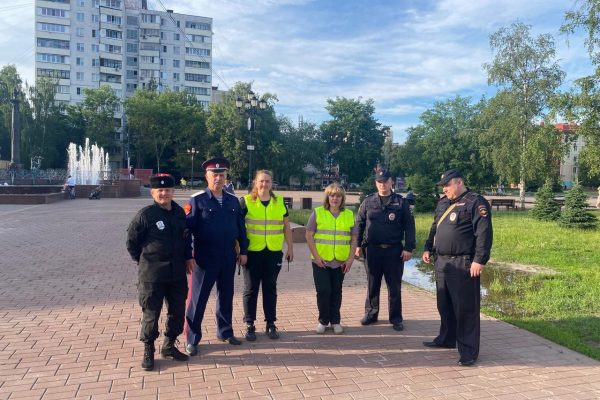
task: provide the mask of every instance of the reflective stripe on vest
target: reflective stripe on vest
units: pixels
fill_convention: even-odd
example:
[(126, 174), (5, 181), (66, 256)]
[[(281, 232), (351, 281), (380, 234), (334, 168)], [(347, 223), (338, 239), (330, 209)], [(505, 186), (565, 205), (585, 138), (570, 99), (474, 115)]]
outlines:
[(246, 228), (249, 241), (249, 251), (260, 251), (266, 248), (272, 251), (281, 251), (284, 240), (284, 227), (283, 220), (286, 210), (282, 196), (276, 196), (276, 199), (271, 198), (267, 208), (263, 205), (259, 198), (253, 200), (251, 194), (244, 196), (246, 207), (248, 211), (245, 217)]
[(330, 261), (334, 259), (340, 261), (344, 261), (349, 257), (351, 249), (351, 232), (354, 225), (354, 217), (352, 211), (345, 209), (335, 219), (330, 211), (321, 206), (315, 209), (316, 219), (316, 231), (314, 236), (314, 240), (318, 254), (326, 261)]

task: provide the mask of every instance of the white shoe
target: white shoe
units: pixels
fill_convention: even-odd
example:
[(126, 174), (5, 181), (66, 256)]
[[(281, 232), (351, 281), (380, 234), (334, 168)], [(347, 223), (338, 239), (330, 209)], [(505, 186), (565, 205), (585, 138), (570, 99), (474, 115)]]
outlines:
[(341, 324), (332, 324), (332, 329), (333, 327), (334, 334), (342, 334), (344, 331), (343, 326), (342, 328)]
[(316, 333), (319, 334), (324, 334), (326, 330), (327, 327), (324, 325), (320, 323), (319, 323), (316, 328)]

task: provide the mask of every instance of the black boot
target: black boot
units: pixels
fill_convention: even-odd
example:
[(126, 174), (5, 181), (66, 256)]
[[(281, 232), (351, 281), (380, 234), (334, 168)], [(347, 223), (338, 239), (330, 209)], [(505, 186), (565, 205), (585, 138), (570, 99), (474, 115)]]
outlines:
[(143, 360), (141, 366), (143, 370), (149, 371), (153, 370), (154, 366), (154, 353), (155, 351), (154, 342), (145, 342)]
[(255, 341), (256, 339), (255, 327), (253, 323), (247, 323), (245, 337), (247, 341)]
[(166, 336), (163, 345), (161, 349), (161, 354), (163, 358), (171, 358), (178, 361), (187, 361), (189, 356), (179, 351), (176, 346), (176, 339), (167, 337)]
[(277, 328), (273, 322), (269, 322), (271, 323), (267, 323), (266, 327), (266, 331), (267, 335), (270, 339), (279, 339), (280, 336), (278, 331)]

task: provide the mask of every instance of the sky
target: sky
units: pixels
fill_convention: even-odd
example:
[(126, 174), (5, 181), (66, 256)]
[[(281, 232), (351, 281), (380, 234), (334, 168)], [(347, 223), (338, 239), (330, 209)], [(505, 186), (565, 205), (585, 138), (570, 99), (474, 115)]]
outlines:
[[(402, 143), (406, 137), (406, 128), (419, 124), (419, 115), (438, 102), (460, 96), (467, 96), (476, 101), (483, 96), (492, 97), (497, 89), (487, 84), (487, 76), (482, 65), (493, 60), (488, 37), (500, 28), (519, 22), (531, 25), (533, 35), (549, 33), (555, 37), (556, 57), (566, 74), (563, 90), (567, 90), (575, 79), (590, 73), (592, 69), (580, 34), (567, 37), (558, 33), (566, 11), (574, 7), (576, 0), (256, 0), (148, 0), (149, 8), (164, 11), (164, 7), (178, 13), (194, 14), (213, 18), (213, 85), (226, 90), (239, 81), (253, 82), (253, 90), (259, 94), (269, 92), (277, 96), (276, 112), (297, 123), (301, 116), (305, 122), (320, 123), (330, 118), (325, 108), (328, 99), (339, 97), (373, 99), (378, 122), (392, 128), (395, 142)], [(22, 77), (31, 83), (34, 79), (34, 2), (25, 0), (0, 3), (0, 65), (15, 64)]]

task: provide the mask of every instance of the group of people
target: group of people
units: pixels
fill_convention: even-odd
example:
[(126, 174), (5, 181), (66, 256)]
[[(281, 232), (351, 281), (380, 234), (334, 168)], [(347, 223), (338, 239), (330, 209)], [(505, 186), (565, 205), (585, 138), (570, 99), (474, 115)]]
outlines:
[[(243, 304), (246, 341), (256, 341), (257, 300), (261, 286), (265, 335), (275, 340), (281, 337), (277, 327), (277, 280), (284, 258), (288, 263), (295, 258), (288, 212), (283, 197), (274, 193), (272, 172), (264, 169), (256, 172), (250, 193), (239, 199), (225, 190), (229, 161), (223, 158), (213, 158), (202, 163), (208, 188), (193, 195), (183, 208), (173, 201), (175, 179), (167, 174), (157, 174), (150, 179), (154, 203), (140, 210), (128, 226), (127, 249), (138, 265), (138, 290), (142, 316), (140, 339), (144, 343), (143, 370), (154, 369), (155, 340), (159, 337), (158, 324), (163, 302), (168, 309), (161, 356), (183, 361), (198, 354), (204, 315), (212, 288), (216, 285), (217, 338), (232, 345), (239, 345), (243, 342), (235, 336), (232, 325), (235, 266), (242, 269), (244, 278)], [(344, 332), (341, 322), (342, 289), (344, 277), (350, 270), (356, 257), (364, 254), (367, 279), (367, 293), (362, 325), (375, 324), (379, 319), (381, 282), (385, 278), (388, 294), (388, 320), (394, 330), (403, 331), (401, 288), (404, 263), (410, 259), (416, 246), (415, 222), (411, 206), (405, 197), (392, 191), (392, 179), (387, 170), (379, 169), (375, 176), (376, 192), (363, 201), (356, 214), (346, 207), (346, 195), (342, 186), (332, 183), (325, 189), (323, 205), (314, 209), (306, 226), (306, 241), (310, 251), (318, 311), (316, 333), (323, 334), (330, 328), (336, 335)], [(479, 347), (479, 274), (488, 260), (491, 246), (491, 211), (486, 200), (466, 188), (459, 171), (449, 170), (439, 182), (447, 195), (440, 200), (422, 258), (424, 262), (435, 262), (438, 304), (441, 320), (440, 334), (432, 341), (423, 342), (428, 347), (458, 347), (460, 365), (472, 365), (477, 358)], [(185, 331), (186, 339), (185, 354), (176, 348), (176, 338)]]

